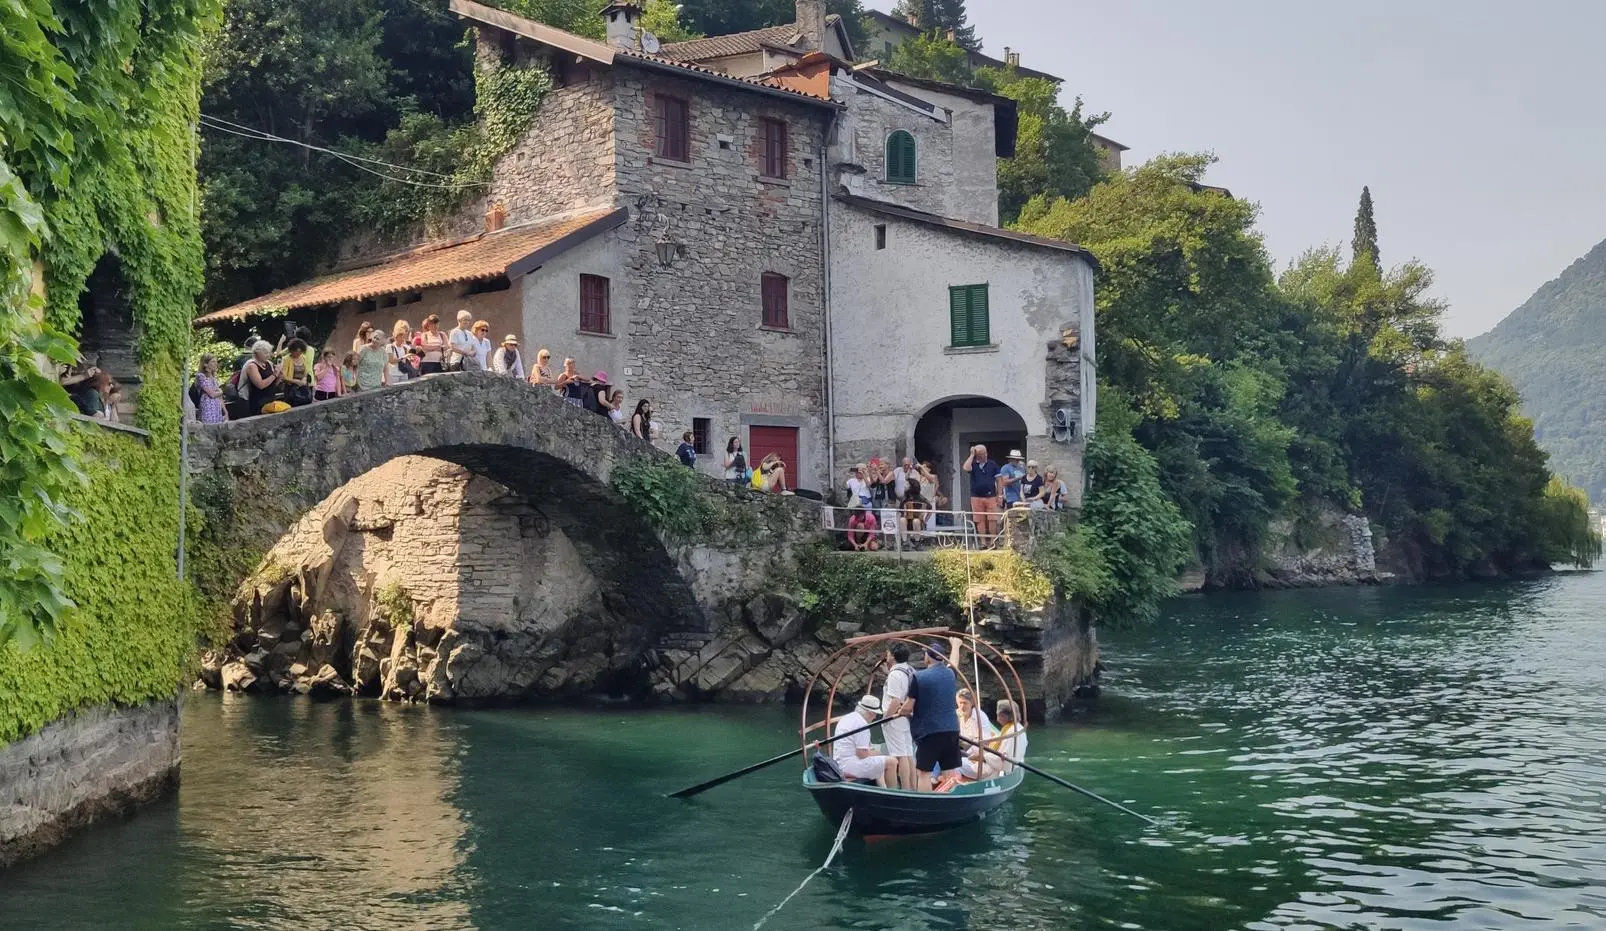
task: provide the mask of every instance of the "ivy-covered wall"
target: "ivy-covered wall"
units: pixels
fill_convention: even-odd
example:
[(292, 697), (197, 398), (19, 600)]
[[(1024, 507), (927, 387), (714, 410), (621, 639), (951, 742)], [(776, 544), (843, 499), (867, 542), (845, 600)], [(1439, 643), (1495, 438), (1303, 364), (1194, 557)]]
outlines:
[[(174, 694), (193, 650), (195, 596), (176, 575), (181, 367), (202, 272), (194, 164), (202, 28), (217, 15), (214, 0), (105, 4), (55, 0), (26, 0), (0, 6), (0, 404), (0, 559), (11, 571), (0, 590), (0, 743), (10, 742), (75, 709), (108, 702), (131, 704)], [(150, 433), (147, 439), (72, 421), (67, 397), (37, 365), (41, 354), (62, 362), (72, 357), (81, 295), (91, 272), (106, 257), (115, 257), (138, 333), (142, 384), (136, 425)]]

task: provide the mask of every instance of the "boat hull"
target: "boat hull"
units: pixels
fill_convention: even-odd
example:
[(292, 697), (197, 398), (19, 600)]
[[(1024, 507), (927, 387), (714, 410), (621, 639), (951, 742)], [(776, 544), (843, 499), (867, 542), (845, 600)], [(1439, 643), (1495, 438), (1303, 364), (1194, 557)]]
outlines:
[(983, 782), (965, 784), (948, 793), (921, 793), (886, 789), (855, 783), (818, 783), (811, 770), (804, 773), (803, 784), (830, 823), (838, 826), (849, 810), (854, 811), (850, 833), (857, 835), (907, 835), (939, 832), (981, 820), (1010, 799), (1024, 778), (1024, 770), (1017, 768), (1013, 773)]

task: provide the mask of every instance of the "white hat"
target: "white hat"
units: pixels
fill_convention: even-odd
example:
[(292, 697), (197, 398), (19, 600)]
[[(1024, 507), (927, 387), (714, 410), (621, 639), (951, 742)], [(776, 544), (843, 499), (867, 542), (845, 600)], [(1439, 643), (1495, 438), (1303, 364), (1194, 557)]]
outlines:
[(858, 701), (858, 708), (875, 713), (879, 714), (882, 709), (881, 700), (872, 694), (867, 694)]
[(1010, 459), (1023, 459), (1023, 455), (1019, 449), (1012, 449), (1007, 457)]

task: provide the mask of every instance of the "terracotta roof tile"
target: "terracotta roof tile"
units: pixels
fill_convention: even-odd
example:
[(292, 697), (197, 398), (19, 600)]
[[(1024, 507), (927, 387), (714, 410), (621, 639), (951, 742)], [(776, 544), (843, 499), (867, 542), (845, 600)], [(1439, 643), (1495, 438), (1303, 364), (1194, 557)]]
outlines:
[[(758, 52), (765, 46), (795, 47), (795, 41), (801, 34), (797, 24), (791, 23), (751, 31), (667, 44), (662, 47), (660, 55), (669, 60), (681, 62), (694, 62)], [(840, 16), (833, 14), (827, 18), (828, 27), (840, 22)]]
[(640, 52), (619, 50), (614, 58), (641, 64), (655, 65), (663, 68), (691, 72), (719, 82), (750, 86), (768, 92), (775, 92), (816, 104), (837, 105), (828, 97), (809, 93), (792, 88), (769, 76), (740, 77), (727, 74), (693, 62), (679, 61)]
[(196, 326), (241, 319), (251, 314), (333, 304), (505, 275), (516, 263), (591, 227), (615, 218), (624, 212), (613, 208), (602, 208), (543, 220), (463, 240), (421, 246), (403, 254), (386, 257), (368, 265), (324, 276), (207, 314), (194, 320)]

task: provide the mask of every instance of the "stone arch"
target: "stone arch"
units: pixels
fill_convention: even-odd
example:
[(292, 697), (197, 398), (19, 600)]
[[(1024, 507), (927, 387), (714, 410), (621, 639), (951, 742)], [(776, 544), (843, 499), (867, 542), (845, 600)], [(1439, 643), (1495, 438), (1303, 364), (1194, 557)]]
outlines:
[(610, 421), (567, 404), (550, 392), (504, 377), (479, 372), (431, 378), (278, 414), (207, 427), (190, 426), (188, 460), (194, 499), (207, 517), (196, 560), (198, 582), (214, 601), (229, 601), (242, 581), (257, 570), (261, 557), (306, 514), (350, 482), (401, 456), (422, 456), (454, 463), (503, 485), (527, 501), (568, 538), (597, 582), (603, 606), (610, 614), (630, 619), (639, 636), (617, 649), (644, 653), (664, 633), (709, 629), (708, 614), (682, 561), (639, 511), (616, 494), (609, 483), (617, 466), (640, 457), (668, 456), (618, 430)]
[(988, 445), (991, 458), (1002, 460), (1009, 450), (993, 448), (998, 445), (1024, 447), (1030, 432), (1024, 417), (1008, 403), (983, 395), (961, 394), (944, 397), (925, 405), (914, 419), (910, 439), (911, 454), (922, 460), (932, 459), (952, 491), (952, 499), (958, 506), (969, 498), (961, 468), (965, 446), (978, 442)]

